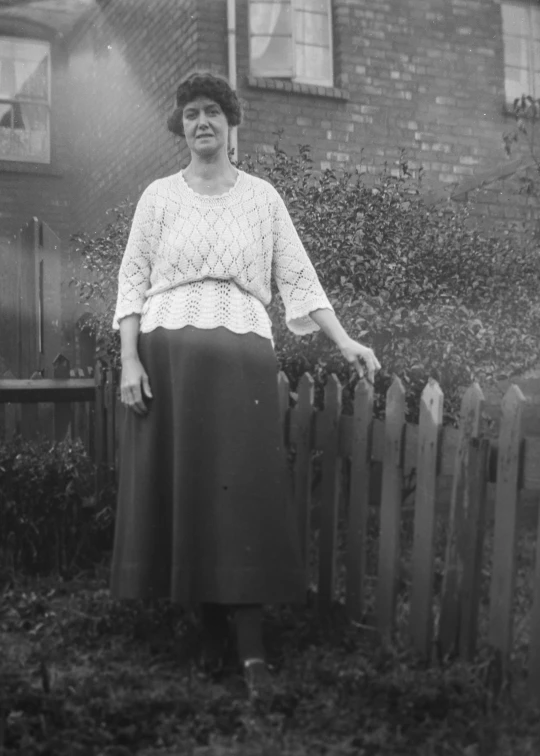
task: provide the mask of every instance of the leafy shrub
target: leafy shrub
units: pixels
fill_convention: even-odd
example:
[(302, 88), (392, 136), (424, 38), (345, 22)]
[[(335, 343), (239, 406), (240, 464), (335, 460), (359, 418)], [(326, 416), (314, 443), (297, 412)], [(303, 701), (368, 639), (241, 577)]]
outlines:
[[(292, 156), (282, 151), (278, 141), (272, 154), (248, 158), (239, 167), (269, 180), (281, 193), (339, 318), (352, 337), (372, 345), (384, 368), (376, 380), (376, 413), (383, 413), (384, 395), (394, 374), (400, 376), (408, 392), (408, 419), (417, 418), (420, 393), (430, 376), (438, 380), (445, 395), (446, 422), (456, 421), (462, 389), (474, 379), (486, 383), (521, 372), (536, 362), (540, 315), (537, 294), (540, 272), (537, 252), (532, 245), (516, 244), (509, 235), (488, 237), (473, 226), (466, 206), (432, 210), (422, 204), (418, 182), (413, 181), (402, 157), (397, 176), (385, 170), (370, 183), (357, 172), (314, 171), (308, 146)], [(132, 206), (115, 209), (115, 218), (99, 238), (77, 237), (86, 270), (95, 277), (92, 283), (79, 284), (86, 302), (99, 302), (91, 322), (109, 355), (118, 356), (118, 343), (110, 328), (115, 303), (116, 275), (129, 229)], [(356, 376), (326, 337), (318, 334), (299, 340), (285, 328), (281, 301), (276, 297), (270, 307), (278, 357), (294, 388), (299, 376), (308, 369), (314, 375), (319, 396), (328, 373), (336, 372), (346, 387), (345, 400), (349, 401)]]
[(127, 201), (109, 211), (111, 218), (101, 233), (93, 236), (85, 234), (76, 234), (72, 236), (72, 241), (81, 261), (79, 275), (72, 280), (82, 301), (88, 308), (83, 327), (95, 337), (98, 351), (114, 365), (119, 364), (119, 333), (112, 331), (112, 322), (116, 304), (118, 272), (128, 237), (135, 208), (135, 204)]
[(94, 496), (95, 467), (79, 441), (52, 444), (46, 441), (31, 442), (19, 438), (0, 447), (0, 554), (4, 570), (12, 573), (41, 574), (57, 573), (67, 576), (80, 567), (92, 564), (102, 551), (110, 547), (112, 534), (112, 509), (110, 505), (112, 491), (103, 490), (98, 513)]

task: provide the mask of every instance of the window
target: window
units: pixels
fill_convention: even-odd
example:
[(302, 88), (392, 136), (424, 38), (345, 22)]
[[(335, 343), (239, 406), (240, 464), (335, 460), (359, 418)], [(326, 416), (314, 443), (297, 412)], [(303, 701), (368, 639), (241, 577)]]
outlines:
[(50, 45), (45, 42), (14, 38), (0, 37), (0, 160), (7, 160), (46, 163), (50, 163)]
[(505, 91), (507, 103), (511, 103), (525, 94), (536, 98), (540, 97), (540, 6), (527, 2), (520, 2), (504, 1), (501, 6), (502, 11), (505, 69)]
[(333, 87), (331, 0), (249, 0), (250, 53), (250, 72), (254, 77), (283, 78), (302, 83)]

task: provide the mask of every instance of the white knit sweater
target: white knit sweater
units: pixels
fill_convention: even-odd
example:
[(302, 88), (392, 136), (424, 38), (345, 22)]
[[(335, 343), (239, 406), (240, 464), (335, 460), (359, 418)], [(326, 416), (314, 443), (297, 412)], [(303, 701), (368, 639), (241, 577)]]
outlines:
[(137, 206), (119, 274), (118, 297), (112, 328), (119, 329), (119, 319), (135, 313), (141, 315), (140, 330), (147, 333), (159, 326), (175, 330), (188, 324), (205, 330), (222, 326), (237, 333), (253, 332), (271, 339), (271, 323), (265, 307), (271, 302), (271, 278), (273, 274), (285, 306), (287, 326), (299, 336), (319, 329), (308, 313), (319, 308), (333, 309), (295, 229), (284, 203), (277, 191), (266, 181), (239, 170), (236, 183), (227, 193), (217, 196), (200, 195), (189, 187), (180, 173), (153, 182), (143, 193)]

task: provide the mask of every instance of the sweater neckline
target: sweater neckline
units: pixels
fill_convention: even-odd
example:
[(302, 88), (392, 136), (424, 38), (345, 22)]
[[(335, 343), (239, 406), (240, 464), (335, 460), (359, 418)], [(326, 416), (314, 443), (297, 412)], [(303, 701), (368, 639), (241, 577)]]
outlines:
[(177, 174), (179, 178), (182, 189), (192, 197), (204, 202), (219, 201), (229, 198), (237, 192), (243, 180), (244, 172), (237, 168), (237, 174), (235, 182), (226, 192), (216, 195), (209, 195), (198, 193), (189, 186), (184, 177), (182, 170)]

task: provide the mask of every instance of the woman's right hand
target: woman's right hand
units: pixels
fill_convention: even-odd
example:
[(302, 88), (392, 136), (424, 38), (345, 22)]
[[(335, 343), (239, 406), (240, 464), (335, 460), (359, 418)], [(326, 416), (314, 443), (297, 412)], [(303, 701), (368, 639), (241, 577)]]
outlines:
[(148, 411), (148, 407), (143, 398), (152, 398), (152, 394), (148, 376), (143, 366), (138, 357), (131, 357), (122, 360), (121, 382), (120, 386), (121, 400), (123, 405), (131, 409), (139, 415), (145, 415)]

